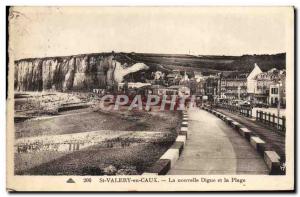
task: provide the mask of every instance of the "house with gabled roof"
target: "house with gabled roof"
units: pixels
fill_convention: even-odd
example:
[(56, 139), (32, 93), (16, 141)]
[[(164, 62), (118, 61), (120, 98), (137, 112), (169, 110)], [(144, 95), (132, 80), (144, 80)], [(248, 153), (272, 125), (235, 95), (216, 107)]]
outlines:
[(258, 75), (262, 73), (263, 73), (259, 66), (255, 63), (254, 66), (253, 70), (251, 71), (247, 77), (247, 93), (251, 94), (255, 94), (257, 91), (257, 80), (254, 78)]

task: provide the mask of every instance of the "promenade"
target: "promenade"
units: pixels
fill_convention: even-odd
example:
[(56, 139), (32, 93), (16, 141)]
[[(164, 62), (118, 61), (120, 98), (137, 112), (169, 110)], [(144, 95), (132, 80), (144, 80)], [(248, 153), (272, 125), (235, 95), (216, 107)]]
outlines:
[(215, 116), (201, 109), (188, 110), (189, 124), (189, 133), (185, 148), (182, 153), (179, 159), (168, 173), (170, 175), (199, 175), (214, 174), (218, 175), (225, 174), (268, 174), (268, 169), (262, 158), (249, 143), (223, 121)]

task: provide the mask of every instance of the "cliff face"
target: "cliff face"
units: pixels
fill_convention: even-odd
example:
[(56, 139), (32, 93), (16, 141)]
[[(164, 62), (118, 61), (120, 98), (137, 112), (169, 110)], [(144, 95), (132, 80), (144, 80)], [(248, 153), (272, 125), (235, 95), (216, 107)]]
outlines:
[(75, 90), (89, 90), (95, 88), (104, 88), (108, 85), (112, 85), (117, 82), (122, 82), (124, 76), (130, 73), (139, 71), (140, 70), (148, 69), (148, 66), (142, 63), (133, 64), (131, 61), (129, 64), (125, 63), (123, 65), (115, 59), (113, 55), (109, 54), (98, 54), (96, 55), (83, 55), (63, 57), (40, 58), (19, 60), (15, 62), (15, 81), (14, 86), (16, 91), (29, 91), (56, 90), (60, 91)]

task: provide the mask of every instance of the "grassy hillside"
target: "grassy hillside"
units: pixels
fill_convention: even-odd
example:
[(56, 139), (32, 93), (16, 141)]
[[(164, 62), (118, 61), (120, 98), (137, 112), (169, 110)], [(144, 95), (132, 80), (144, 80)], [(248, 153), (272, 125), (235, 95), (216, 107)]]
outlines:
[(212, 73), (226, 71), (235, 71), (248, 72), (252, 70), (254, 63), (257, 63), (264, 72), (272, 68), (285, 69), (285, 61), (286, 55), (285, 53), (270, 55), (254, 55), (232, 56), (203, 56), (181, 55), (156, 54), (134, 53), (130, 53), (125, 55), (132, 60), (138, 62), (143, 62), (150, 65), (154, 66), (158, 69), (160, 67), (169, 70), (177, 69), (182, 70), (196, 70), (201, 71), (205, 73)]

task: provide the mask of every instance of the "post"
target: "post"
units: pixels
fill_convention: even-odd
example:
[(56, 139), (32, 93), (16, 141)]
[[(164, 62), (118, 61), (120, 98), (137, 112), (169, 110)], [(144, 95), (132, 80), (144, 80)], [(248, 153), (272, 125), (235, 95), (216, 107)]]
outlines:
[(267, 112), (264, 112), (265, 116), (265, 123), (268, 123), (267, 116), (268, 115)]
[(286, 118), (284, 115), (282, 118), (282, 131), (285, 132), (286, 130)]

